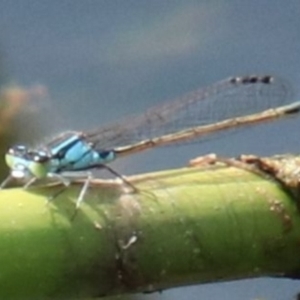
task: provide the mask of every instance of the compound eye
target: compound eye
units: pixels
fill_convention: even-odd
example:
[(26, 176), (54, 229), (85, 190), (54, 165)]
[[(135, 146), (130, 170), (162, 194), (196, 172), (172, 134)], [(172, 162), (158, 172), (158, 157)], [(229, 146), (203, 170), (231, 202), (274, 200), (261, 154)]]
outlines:
[(8, 150), (8, 154), (13, 155), (19, 155), (17, 156), (23, 155), (27, 152), (27, 148), (23, 145), (15, 145), (17, 146), (12, 147)]

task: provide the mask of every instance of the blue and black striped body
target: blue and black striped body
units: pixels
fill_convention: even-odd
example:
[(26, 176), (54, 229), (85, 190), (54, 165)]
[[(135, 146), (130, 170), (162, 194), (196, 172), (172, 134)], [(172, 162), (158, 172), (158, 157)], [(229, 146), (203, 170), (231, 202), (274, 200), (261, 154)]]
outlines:
[(51, 142), (47, 144), (45, 149), (49, 156), (50, 160), (50, 167), (49, 171), (52, 173), (57, 173), (88, 170), (101, 167), (101, 165), (108, 163), (112, 161), (116, 158), (115, 152), (112, 150), (105, 150), (101, 151), (93, 149), (93, 144), (88, 142), (85, 138), (84, 134), (76, 132), (66, 132)]

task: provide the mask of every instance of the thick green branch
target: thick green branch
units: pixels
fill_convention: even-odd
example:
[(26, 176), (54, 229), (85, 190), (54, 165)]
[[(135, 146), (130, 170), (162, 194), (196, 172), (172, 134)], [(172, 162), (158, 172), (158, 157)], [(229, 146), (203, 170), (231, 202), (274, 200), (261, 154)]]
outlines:
[(144, 175), (129, 179), (140, 191), (132, 193), (124, 191), (124, 186), (116, 184), (94, 183), (74, 218), (74, 202), (81, 186), (75, 184), (53, 202), (46, 204), (46, 197), (55, 192), (55, 186), (25, 191), (21, 188), (3, 190), (0, 194), (0, 299), (49, 298), (95, 297), (114, 294), (156, 290), (198, 283), (261, 276), (274, 276), (297, 273), (300, 268), (299, 241), (300, 235), (300, 219), (296, 200), (277, 183), (241, 169), (223, 166), (212, 166), (205, 168), (188, 168)]

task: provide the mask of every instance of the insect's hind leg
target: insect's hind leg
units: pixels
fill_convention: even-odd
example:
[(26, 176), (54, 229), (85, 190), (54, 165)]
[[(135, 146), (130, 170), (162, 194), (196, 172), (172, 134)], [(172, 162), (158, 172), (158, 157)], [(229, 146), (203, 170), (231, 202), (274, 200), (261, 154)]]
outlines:
[(136, 192), (139, 190), (131, 183), (122, 175), (107, 165), (106, 164), (102, 164), (97, 167), (99, 168), (103, 168), (107, 170), (116, 177), (120, 179), (121, 179), (121, 181), (129, 187), (131, 188), (131, 192)]

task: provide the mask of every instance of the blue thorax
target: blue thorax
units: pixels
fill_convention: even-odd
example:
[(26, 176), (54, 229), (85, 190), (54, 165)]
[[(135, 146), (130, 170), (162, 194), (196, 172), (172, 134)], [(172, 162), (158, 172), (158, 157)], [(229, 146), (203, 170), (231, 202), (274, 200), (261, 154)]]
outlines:
[(47, 145), (47, 151), (50, 158), (50, 168), (49, 172), (56, 173), (67, 171), (78, 171), (85, 170), (93, 168), (101, 167), (101, 165), (108, 163), (115, 159), (115, 153), (113, 150), (109, 150), (97, 151), (93, 149), (93, 145), (86, 140), (83, 134), (71, 132), (66, 134), (61, 138), (58, 139), (59, 143), (53, 142)]

